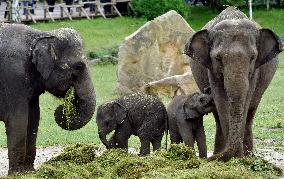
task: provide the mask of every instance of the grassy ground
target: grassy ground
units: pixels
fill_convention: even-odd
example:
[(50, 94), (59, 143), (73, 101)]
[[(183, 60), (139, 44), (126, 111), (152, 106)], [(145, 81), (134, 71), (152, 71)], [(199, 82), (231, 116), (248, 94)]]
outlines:
[(51, 30), (62, 27), (68, 27), (76, 29), (81, 35), (84, 41), (84, 46), (87, 51), (98, 51), (104, 48), (109, 48), (120, 45), (124, 38), (128, 35), (132, 33), (136, 30), (147, 21), (143, 19), (139, 19), (124, 17), (120, 18), (107, 18), (109, 19), (98, 18), (94, 20), (86, 20), (86, 19), (70, 21), (57, 21), (53, 23), (42, 23), (31, 25), (35, 28), (43, 30)]
[[(66, 21), (53, 23), (32, 25), (39, 29), (49, 30), (61, 27), (71, 27), (79, 31), (84, 39), (85, 47), (87, 51), (98, 51), (107, 48), (118, 46), (126, 36), (130, 34), (140, 27), (146, 21), (143, 19), (137, 19), (125, 17), (125, 18), (102, 19), (73, 21)], [(265, 94), (258, 110), (254, 124), (254, 128), (255, 138), (260, 139), (263, 143), (261, 147), (268, 144), (275, 147), (283, 147), (284, 133), (284, 95), (283, 91), (284, 87), (284, 54), (282, 54), (280, 64), (276, 74), (269, 88)], [(62, 145), (73, 143), (100, 143), (98, 138), (95, 120), (93, 120), (83, 128), (81, 130), (70, 132), (63, 130), (56, 125), (53, 116), (53, 112), (55, 108), (61, 101), (46, 93), (40, 97), (41, 114), (41, 118), (37, 143), (38, 146)], [(97, 99), (98, 105), (107, 100), (113, 99), (117, 96), (114, 91), (116, 80), (116, 65), (107, 65), (103, 66), (91, 66), (91, 74), (97, 93)], [(279, 9), (274, 9), (270, 11), (262, 10), (255, 11), (254, 16), (255, 20), (265, 27), (270, 27), (283, 37), (284, 35), (284, 26), (280, 26), (284, 21), (284, 11)], [(202, 26), (217, 14), (216, 12), (208, 11), (202, 8), (194, 8), (191, 12), (191, 18), (187, 20), (191, 26), (196, 30), (200, 29)], [(208, 115), (205, 119), (205, 124), (209, 149), (212, 150), (215, 126), (212, 116)], [(6, 146), (6, 137), (3, 123), (0, 123), (0, 146)], [(138, 147), (137, 138), (133, 137), (130, 142), (130, 146)]]

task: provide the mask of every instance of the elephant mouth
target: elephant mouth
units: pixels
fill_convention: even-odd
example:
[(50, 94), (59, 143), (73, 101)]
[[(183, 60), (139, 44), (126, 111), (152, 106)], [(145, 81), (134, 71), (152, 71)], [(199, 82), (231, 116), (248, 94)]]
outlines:
[(204, 106), (206, 113), (205, 111), (205, 115), (207, 115), (213, 111), (215, 105), (213, 100), (212, 99), (209, 103)]
[(207, 103), (204, 107), (206, 108), (210, 108), (210, 107), (214, 106), (214, 101), (212, 99), (211, 101)]
[(51, 92), (50, 93), (59, 98), (63, 98), (65, 97), (67, 92), (72, 86), (70, 85), (65, 84), (61, 84), (56, 87), (47, 91)]

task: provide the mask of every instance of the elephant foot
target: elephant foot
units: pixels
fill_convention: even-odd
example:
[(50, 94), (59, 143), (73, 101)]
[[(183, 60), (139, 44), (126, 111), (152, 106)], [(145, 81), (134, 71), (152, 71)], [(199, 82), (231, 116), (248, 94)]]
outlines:
[(252, 157), (255, 156), (253, 152), (251, 151), (244, 151), (244, 156), (248, 157)]
[(143, 157), (147, 155), (146, 153), (139, 153), (138, 155), (139, 157)]
[(252, 149), (252, 148), (247, 149), (249, 148), (245, 148), (244, 151), (244, 156), (253, 156), (254, 155)]
[(216, 160), (226, 162), (230, 160), (231, 158), (236, 157), (243, 157), (243, 152), (234, 150), (231, 148), (232, 149), (228, 149), (220, 153), (216, 154), (215, 154), (207, 159), (209, 160), (207, 161), (211, 161)]
[(14, 175), (18, 173), (22, 173), (27, 172), (35, 171), (34, 167), (29, 165), (30, 166), (21, 166), (10, 168), (8, 172), (8, 175)]

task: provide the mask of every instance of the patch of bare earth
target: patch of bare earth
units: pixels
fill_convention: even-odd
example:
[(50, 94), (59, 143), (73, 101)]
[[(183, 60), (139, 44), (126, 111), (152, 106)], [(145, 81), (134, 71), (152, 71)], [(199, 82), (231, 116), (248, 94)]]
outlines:
[(256, 144), (255, 149), (256, 147), (255, 154), (256, 155), (263, 158), (276, 165), (284, 169), (284, 149), (283, 145), (284, 145), (283, 141), (279, 141), (281, 140), (270, 138), (272, 139), (254, 139), (254, 143)]
[[(47, 161), (53, 157), (54, 156), (58, 155), (63, 151), (63, 147), (59, 146), (49, 146), (51, 147), (41, 148), (37, 148), (37, 153), (36, 158), (34, 163), (36, 169), (43, 163)], [(3, 176), (7, 175), (8, 171), (8, 149), (6, 148), (1, 148), (0, 151), (0, 177)]]

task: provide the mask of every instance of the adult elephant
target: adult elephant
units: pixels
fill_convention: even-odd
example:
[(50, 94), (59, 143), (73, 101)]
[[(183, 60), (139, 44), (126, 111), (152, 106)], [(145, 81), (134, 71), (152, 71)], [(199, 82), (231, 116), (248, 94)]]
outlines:
[(240, 157), (251, 154), (253, 147), (253, 142), (252, 125), (254, 116), (263, 94), (267, 88), (277, 68), (278, 61), (277, 55), (281, 52), (282, 48), (280, 40), (276, 34), (270, 30), (261, 28), (258, 24), (250, 20), (241, 12), (230, 6), (222, 12), (214, 19), (208, 23), (202, 30), (195, 33), (186, 45), (185, 53), (192, 58), (191, 67), (193, 74), (198, 86), (201, 90), (210, 85), (216, 109), (214, 115), (216, 122), (216, 130), (214, 154), (210, 159), (217, 159), (226, 161), (233, 157)]
[(70, 123), (66, 125), (62, 104), (55, 110), (55, 117), (56, 121), (62, 128), (70, 130), (76, 130), (86, 125), (91, 118), (95, 110), (96, 101), (94, 88), (86, 64), (85, 56), (83, 51), (81, 38), (75, 30), (65, 28), (47, 32), (36, 30), (24, 25), (6, 24), (2, 23), (0, 27), (0, 116), (6, 127), (7, 140), (9, 163), (9, 174), (23, 171), (34, 170), (33, 165), (36, 153), (36, 140), (40, 116), (39, 101), (39, 95), (47, 91), (59, 98), (64, 97), (69, 88), (73, 86), (75, 90), (75, 98), (73, 102), (78, 111), (78, 116), (74, 116), (74, 119), (70, 119)]

